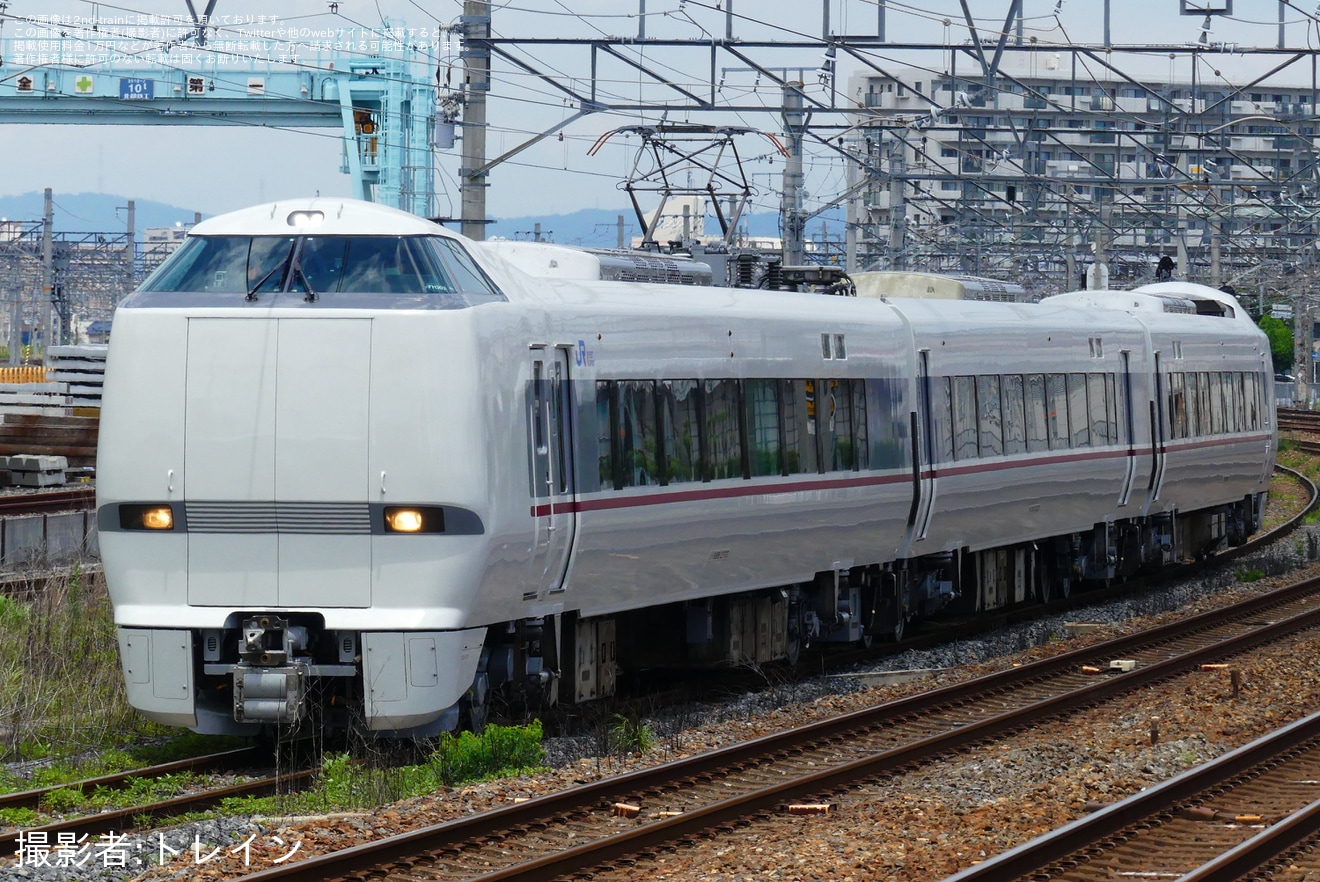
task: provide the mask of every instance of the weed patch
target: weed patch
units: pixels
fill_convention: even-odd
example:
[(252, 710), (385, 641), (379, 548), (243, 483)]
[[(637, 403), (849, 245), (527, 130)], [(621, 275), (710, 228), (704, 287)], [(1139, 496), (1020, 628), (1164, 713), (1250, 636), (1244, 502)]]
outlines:
[(52, 580), (43, 591), (27, 600), (0, 599), (0, 749), (7, 760), (69, 755), (133, 742), (161, 730), (141, 720), (127, 704), (118, 656), (118, 644), (108, 596), (101, 580), (87, 580), (76, 567), (67, 578)]
[(489, 726), (480, 736), (469, 732), (442, 735), (424, 762), (408, 765), (390, 765), (341, 753), (325, 756), (316, 784), (309, 790), (286, 795), (227, 799), (220, 808), (224, 814), (302, 814), (361, 809), (435, 792), (440, 789), (474, 781), (532, 773), (543, 768), (542, 728), (539, 721), (517, 727)]

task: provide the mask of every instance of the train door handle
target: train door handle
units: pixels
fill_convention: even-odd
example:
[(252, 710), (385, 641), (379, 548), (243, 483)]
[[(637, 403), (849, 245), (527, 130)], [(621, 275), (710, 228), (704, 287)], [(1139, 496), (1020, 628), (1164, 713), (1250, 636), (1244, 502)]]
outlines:
[(380, 474), (380, 492), (382, 496), (386, 495), (386, 471), (382, 470)]
[(167, 490), (171, 495), (174, 491), (174, 470), (167, 470)]

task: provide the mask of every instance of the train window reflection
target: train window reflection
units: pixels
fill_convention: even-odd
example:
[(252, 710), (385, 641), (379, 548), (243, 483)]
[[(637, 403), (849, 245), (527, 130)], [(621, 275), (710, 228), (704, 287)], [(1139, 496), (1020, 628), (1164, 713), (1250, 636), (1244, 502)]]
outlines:
[(953, 377), (953, 413), (954, 455), (957, 460), (975, 459), (979, 454), (975, 377), (969, 376)]
[(257, 293), (280, 290), (285, 280), (280, 269), (287, 261), (296, 237), (196, 236), (189, 239), (141, 285), (140, 290), (152, 292), (191, 292), (248, 294), (251, 290)]
[(668, 483), (681, 483), (701, 480), (700, 431), (700, 391), (696, 380), (663, 380), (660, 385), (659, 394), (661, 433), (665, 458), (664, 475)]
[(460, 291), (470, 295), (489, 295), (500, 299), (498, 290), (479, 267), (465, 249), (457, 242), (443, 238), (436, 237), (431, 240), (439, 248), (444, 263)]
[(409, 294), (453, 294), (455, 289), (439, 266), (413, 239), (405, 237), (350, 237), (328, 236), (306, 238), (299, 260), (302, 277), (314, 294), (350, 292), (355, 293)]
[(1020, 454), (1026, 450), (1026, 415), (1023, 377), (1019, 375), (1007, 375), (1003, 379), (1004, 454)]
[(1052, 409), (1044, 375), (1033, 374), (1027, 377), (1026, 407), (1027, 425), (1027, 448), (1031, 453), (1049, 449), (1049, 427), (1052, 421)]
[(781, 474), (780, 418), (778, 388), (778, 381), (770, 379), (752, 379), (745, 382), (744, 405), (746, 409), (745, 424), (747, 428), (750, 472), (753, 477)]
[[(321, 235), (299, 237), (191, 236), (138, 290), (149, 293), (228, 294), (260, 295), (282, 293), (297, 294), (311, 302), (330, 295), (334, 300), (326, 305), (377, 306), (390, 304), (378, 295), (395, 298), (394, 306), (417, 308), (457, 308), (505, 299), (462, 247), (439, 236), (345, 236)], [(368, 299), (354, 299), (354, 295), (368, 295)]]

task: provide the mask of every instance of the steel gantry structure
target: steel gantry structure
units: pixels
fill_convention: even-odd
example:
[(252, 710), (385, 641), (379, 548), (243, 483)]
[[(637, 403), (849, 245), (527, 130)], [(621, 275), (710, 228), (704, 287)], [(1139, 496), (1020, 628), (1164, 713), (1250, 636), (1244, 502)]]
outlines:
[[(1190, 28), (1200, 21), (1199, 38), (1176, 43), (1117, 44), (1111, 37), (1111, 3), (1103, 0), (1102, 26), (1091, 43), (1066, 37), (1058, 0), (1004, 0), (993, 18), (974, 18), (971, 0), (950, 0), (941, 42), (890, 40), (887, 20), (900, 4), (872, 3), (874, 29), (835, 31), (829, 14), (840, 4), (822, 0), (819, 36), (798, 31), (788, 38), (749, 39), (739, 34), (755, 11), (742, 1), (681, 4), (701, 36), (688, 39), (647, 35), (646, 0), (638, 0), (636, 36), (495, 36), (488, 0), (465, 0), (462, 22), (466, 89), (455, 92), (464, 140), (461, 170), (464, 232), (480, 237), (492, 168), (587, 116), (612, 114), (645, 120), (774, 117), (789, 151), (779, 198), (784, 251), (810, 258), (823, 253), (801, 241), (806, 218), (834, 204), (848, 208), (846, 264), (982, 272), (1037, 287), (1076, 288), (1084, 264), (1105, 260), (1118, 278), (1150, 276), (1167, 253), (1181, 275), (1217, 284), (1242, 276), (1262, 261), (1313, 265), (1320, 212), (1317, 146), (1317, 53), (1297, 38), (1298, 20), (1315, 30), (1318, 20), (1280, 1), (1277, 35), (1255, 47), (1211, 39), (1219, 15), (1233, 11), (1229, 0), (1180, 0)], [(488, 106), (514, 78), (537, 81), (564, 101), (565, 117), (492, 161), (485, 153)], [(846, 185), (807, 203), (800, 174), (804, 150), (841, 161), (850, 171)], [(775, 91), (771, 101), (756, 88), (731, 93), (735, 70)], [(1256, 67), (1250, 74), (1221, 72), (1243, 56)], [(1153, 60), (1170, 72), (1151, 75)]]
[(341, 129), (343, 142), (343, 170), (352, 177), (354, 195), (430, 217), (435, 209), (433, 134), (437, 94), (430, 42), (439, 34), (385, 21), (379, 29), (331, 28), (305, 35), (270, 34), (254, 16), (220, 16), (213, 0), (200, 12), (187, 0), (189, 17), (112, 18), (107, 21), (43, 15), (25, 16), (0, 9), (0, 124), (239, 126)]

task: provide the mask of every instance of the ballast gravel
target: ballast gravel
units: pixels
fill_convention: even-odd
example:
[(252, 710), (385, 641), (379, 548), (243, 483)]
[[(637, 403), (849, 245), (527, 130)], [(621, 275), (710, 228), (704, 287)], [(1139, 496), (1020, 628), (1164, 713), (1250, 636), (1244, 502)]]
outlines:
[[(740, 829), (729, 838), (708, 840), (593, 877), (605, 880), (863, 879), (920, 882), (937, 879), (1076, 819), (1095, 803), (1120, 799), (1320, 708), (1320, 634), (1306, 633), (1234, 660), (1242, 690), (1234, 699), (1226, 672), (1195, 673), (990, 744), (980, 752), (831, 795), (838, 808), (823, 816), (783, 815)], [(599, 738), (547, 739), (548, 771), (539, 775), (468, 785), (366, 812), (302, 819), (224, 818), (126, 835), (109, 862), (90, 836), (83, 866), (50, 866), (18, 866), (12, 854), (0, 868), (0, 878), (51, 882), (119, 880), (225, 880), (315, 855), (500, 806), (650, 764), (663, 762), (962, 680), (1210, 609), (1320, 572), (1320, 528), (1310, 527), (1234, 564), (1229, 570), (1167, 588), (1157, 594), (1089, 607), (934, 649), (911, 651), (839, 676), (780, 678), (763, 690), (648, 720), (655, 742), (644, 756), (596, 755)], [(867, 688), (868, 674), (901, 670), (930, 672), (909, 682)], [(1066, 621), (1094, 622), (1099, 627), (1083, 636), (1070, 636)], [(1238, 579), (1246, 573), (1266, 575), (1251, 582)]]

